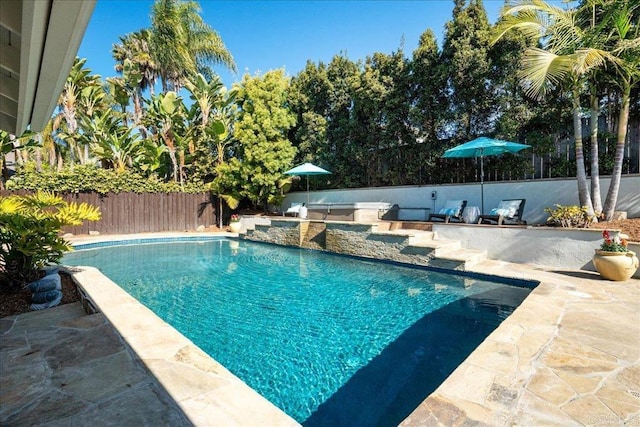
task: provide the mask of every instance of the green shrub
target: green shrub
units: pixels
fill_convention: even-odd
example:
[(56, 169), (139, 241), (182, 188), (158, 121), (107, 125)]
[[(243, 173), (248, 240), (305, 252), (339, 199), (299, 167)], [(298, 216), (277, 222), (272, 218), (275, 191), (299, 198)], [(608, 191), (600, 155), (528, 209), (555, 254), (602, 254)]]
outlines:
[(546, 208), (545, 212), (551, 214), (547, 220), (547, 224), (557, 226), (575, 228), (588, 228), (595, 218), (588, 215), (587, 207), (555, 205), (555, 208)]
[(100, 213), (98, 209), (85, 203), (79, 204), (66, 202), (60, 197), (47, 192), (38, 192), (32, 195), (24, 196), (16, 195), (0, 198), (0, 287), (10, 290), (16, 290), (38, 278), (38, 271), (47, 263), (58, 263), (65, 252), (71, 249), (67, 241), (60, 236), (61, 228), (68, 225), (80, 225), (85, 220), (100, 220)]
[(41, 190), (62, 193), (95, 192), (102, 194), (126, 192), (143, 193), (173, 193), (177, 192), (198, 193), (206, 191), (205, 184), (199, 181), (186, 183), (181, 187), (177, 182), (163, 182), (154, 176), (146, 177), (131, 171), (118, 172), (112, 169), (105, 169), (89, 165), (84, 165), (64, 168), (60, 171), (45, 169), (39, 173), (32, 163), (21, 168), (7, 183), (7, 189), (14, 190)]

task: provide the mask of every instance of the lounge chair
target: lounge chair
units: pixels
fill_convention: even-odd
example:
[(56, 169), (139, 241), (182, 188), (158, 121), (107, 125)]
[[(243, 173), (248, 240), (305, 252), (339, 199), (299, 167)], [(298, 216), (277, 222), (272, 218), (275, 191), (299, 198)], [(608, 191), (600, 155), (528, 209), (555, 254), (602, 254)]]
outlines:
[(526, 221), (521, 220), (524, 209), (526, 199), (506, 199), (501, 201), (498, 207), (491, 210), (491, 213), (487, 215), (480, 215), (478, 219), (478, 224), (488, 223), (489, 224), (497, 223), (497, 225), (526, 225)]
[(300, 203), (292, 202), (291, 207), (286, 210), (283, 214), (283, 216), (285, 216), (289, 214), (293, 215), (294, 217), (300, 215), (300, 210), (304, 205), (304, 203)]
[(436, 214), (430, 214), (427, 221), (432, 221), (432, 219), (440, 219), (447, 223), (453, 220), (457, 222), (463, 222), (462, 214), (467, 204), (467, 200), (455, 200), (451, 201), (447, 201), (444, 207)]

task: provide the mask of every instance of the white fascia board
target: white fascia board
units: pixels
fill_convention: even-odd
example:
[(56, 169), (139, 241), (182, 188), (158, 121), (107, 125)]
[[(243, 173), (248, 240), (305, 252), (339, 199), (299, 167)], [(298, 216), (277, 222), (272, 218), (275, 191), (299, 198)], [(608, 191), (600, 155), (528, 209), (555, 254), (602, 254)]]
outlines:
[(23, 0), (22, 5), (22, 24), (20, 62), (18, 111), (14, 133), (18, 135), (22, 134), (29, 124), (34, 106), (35, 95), (39, 77), (46, 31), (48, 25), (51, 0)]
[(17, 102), (19, 99), (19, 81), (12, 76), (4, 73), (0, 71), (0, 93), (6, 96), (12, 100)]
[(21, 13), (22, 9), (21, 0), (2, 0), (0, 3), (0, 25), (6, 28), (10, 31), (17, 34), (21, 33), (22, 16)]
[(31, 117), (31, 131), (41, 131), (51, 117), (70, 71), (97, 0), (53, 0), (46, 37), (35, 98), (35, 103)]

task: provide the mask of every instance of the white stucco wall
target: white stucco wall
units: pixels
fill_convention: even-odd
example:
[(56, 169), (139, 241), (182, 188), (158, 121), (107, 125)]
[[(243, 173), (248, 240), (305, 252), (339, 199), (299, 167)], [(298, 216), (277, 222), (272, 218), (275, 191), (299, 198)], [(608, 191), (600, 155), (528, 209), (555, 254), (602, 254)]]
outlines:
[[(602, 230), (594, 229), (573, 229), (545, 227), (501, 227), (478, 225), (433, 224), (433, 229), (439, 239), (459, 240), (463, 248), (486, 250), (488, 258), (510, 262), (532, 264), (556, 267), (560, 269), (571, 269), (595, 271), (592, 261), (594, 250), (599, 248), (602, 242)], [(630, 249), (638, 254), (639, 244), (631, 244)], [(640, 278), (640, 269), (633, 277)]]
[[(309, 194), (311, 203), (344, 203), (367, 202), (385, 202), (398, 205), (400, 209), (400, 219), (424, 219), (424, 208), (430, 208), (432, 212), (440, 210), (448, 200), (466, 199), (469, 206), (481, 206), (481, 188), (479, 183), (471, 184), (455, 184), (423, 186), (407, 186), (349, 189), (313, 191)], [(548, 207), (552, 207), (556, 204), (565, 205), (579, 205), (576, 178), (571, 179), (553, 179), (522, 181), (494, 182), (484, 183), (484, 210), (486, 214), (503, 199), (526, 198), (526, 203), (523, 218), (530, 224), (544, 224), (548, 216), (543, 210)], [(640, 217), (640, 175), (630, 175), (622, 177), (616, 210), (627, 212), (629, 218)], [(307, 202), (307, 196), (305, 192), (288, 193), (282, 206), (290, 206), (291, 202)], [(610, 177), (601, 177), (601, 191), (604, 199), (609, 188)], [(432, 190), (437, 192), (436, 200), (431, 199)]]

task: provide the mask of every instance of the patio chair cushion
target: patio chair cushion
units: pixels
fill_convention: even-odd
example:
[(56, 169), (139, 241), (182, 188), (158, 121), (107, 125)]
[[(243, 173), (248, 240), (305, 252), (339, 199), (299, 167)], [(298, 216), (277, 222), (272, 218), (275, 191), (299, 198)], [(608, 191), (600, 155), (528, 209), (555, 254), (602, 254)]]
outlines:
[(464, 201), (460, 200), (454, 200), (452, 201), (447, 201), (447, 202), (443, 208), (439, 211), (439, 214), (442, 214), (456, 217), (460, 215), (460, 209)]
[(498, 207), (491, 210), (491, 215), (499, 215), (508, 218), (513, 218), (517, 214), (520, 204), (520, 200), (510, 200), (508, 201), (501, 201)]
[(305, 204), (301, 203), (292, 202), (291, 205), (291, 207), (287, 209), (285, 213), (289, 214), (287, 213), (299, 214), (300, 212), (301, 207)]

